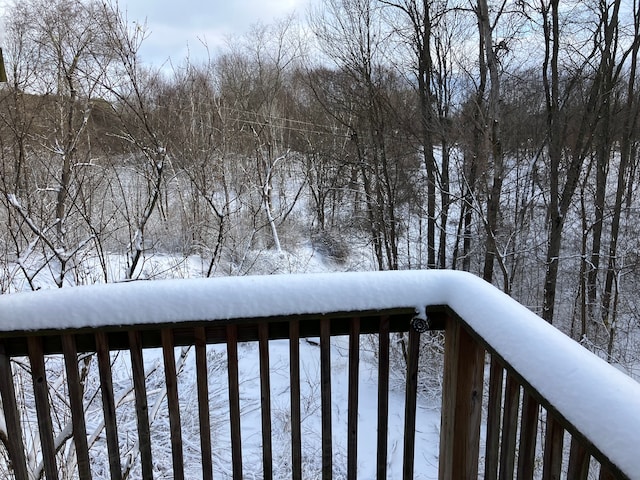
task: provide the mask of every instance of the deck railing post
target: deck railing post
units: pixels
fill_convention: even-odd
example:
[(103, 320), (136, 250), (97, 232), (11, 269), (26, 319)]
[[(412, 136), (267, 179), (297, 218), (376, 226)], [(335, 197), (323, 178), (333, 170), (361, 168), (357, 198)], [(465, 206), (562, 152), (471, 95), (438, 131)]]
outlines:
[(389, 387), (389, 319), (386, 315), (380, 318), (379, 329), (378, 375), (378, 414), (377, 423), (378, 427), (377, 440), (377, 480), (387, 479), (388, 421)]
[(358, 433), (358, 412), (359, 384), (360, 321), (359, 317), (354, 317), (350, 323), (349, 350), (349, 376), (348, 399), (348, 426), (347, 430), (348, 434), (347, 443), (347, 479), (354, 480), (357, 478), (357, 455)]
[(291, 320), (289, 327), (290, 362), (290, 398), (291, 420), (291, 440), (292, 462), (292, 480), (302, 480), (301, 428), (300, 386), (300, 369), (299, 320)]
[(141, 468), (143, 480), (153, 480), (153, 465), (150, 428), (148, 412), (148, 401), (146, 389), (142, 344), (140, 331), (128, 331), (130, 356), (132, 368), (133, 382), (135, 396), (136, 414)]
[(58, 480), (58, 470), (55, 456), (56, 452), (52, 421), (51, 416), (49, 398), (49, 388), (47, 380), (42, 337), (37, 337), (33, 336), (28, 338), (28, 346), (36, 409), (44, 470), (47, 480)]
[(577, 439), (573, 438), (571, 442), (569, 461), (567, 474), (567, 478), (578, 480), (586, 480), (588, 477), (590, 456), (582, 444)]
[(564, 430), (557, 420), (547, 411), (545, 439), (543, 462), (543, 469), (542, 476), (543, 480), (548, 480), (559, 479), (561, 474), (563, 455), (563, 444)]
[(449, 317), (446, 322), (445, 333), (445, 351), (440, 440), (439, 479), (444, 480), (454, 478), (475, 479), (478, 475), (479, 437), (481, 420), (484, 361), (484, 350), (456, 319)]
[(321, 385), (321, 427), (322, 449), (322, 480), (328, 480), (332, 479), (333, 461), (332, 436), (332, 410), (331, 387), (331, 366), (330, 343), (330, 318), (322, 318), (320, 321), (320, 363)]
[(211, 427), (209, 397), (209, 388), (207, 358), (207, 349), (206, 332), (204, 327), (196, 327), (194, 331), (195, 342), (198, 402), (200, 437), (203, 480), (213, 480), (213, 460), (211, 437)]
[(502, 429), (500, 459), (500, 480), (512, 478), (515, 470), (515, 461), (517, 453), (516, 443), (517, 437), (518, 418), (520, 399), (520, 386), (512, 374), (507, 372), (505, 386), (505, 395), (503, 416), (502, 421)]
[(108, 337), (104, 331), (97, 331), (95, 335), (97, 357), (104, 419), (111, 480), (122, 480), (122, 471), (119, 447), (116, 414), (112, 376), (110, 351)]
[(498, 475), (500, 437), (500, 422), (502, 410), (502, 397), (504, 378), (504, 369), (493, 355), (491, 359), (490, 370), (488, 399), (487, 406), (487, 425), (486, 442), (485, 465), (485, 472), (484, 476), (485, 480), (497, 480)]
[(272, 446), (271, 439), (272, 434), (271, 419), (271, 395), (269, 361), (269, 327), (268, 323), (262, 323), (259, 327), (259, 340), (260, 372), (261, 400), (262, 438), (263, 462), (263, 480), (269, 480), (273, 478)]
[(165, 379), (171, 443), (173, 470), (173, 476), (174, 480), (184, 480), (184, 462), (182, 441), (180, 411), (178, 389), (178, 382), (175, 357), (173, 331), (168, 328), (161, 329), (161, 335), (163, 350), (163, 356), (165, 371)]
[(12, 440), (7, 442), (7, 447), (9, 456), (15, 476), (16, 480), (27, 480), (28, 476), (22, 430), (16, 400), (16, 395), (10, 361), (5, 351), (4, 343), (0, 341), (0, 392), (7, 431), (7, 436)]
[(403, 479), (413, 479), (414, 475), (415, 439), (416, 414), (417, 400), (418, 376), (419, 359), (420, 333), (412, 327), (408, 336), (409, 349), (407, 361), (406, 389), (405, 394), (405, 414), (404, 437), (404, 446)]
[(67, 373), (67, 384), (69, 392), (69, 399), (72, 418), (73, 430), (73, 436), (76, 449), (76, 454), (78, 470), (78, 475), (80, 480), (91, 480), (92, 476), (90, 466), (90, 462), (88, 450), (86, 426), (84, 413), (83, 398), (83, 388), (78, 370), (78, 356), (75, 339), (72, 335), (63, 335), (61, 339), (64, 356), (66, 375)]
[(227, 341), (228, 383), (229, 397), (230, 417), (231, 445), (233, 476), (233, 480), (241, 480), (243, 475), (240, 416), (239, 373), (238, 364), (238, 330), (236, 325), (228, 325), (226, 328)]
[[(517, 478), (524, 480), (532, 480), (534, 476), (537, 430), (540, 408), (538, 403), (526, 389), (523, 395), (520, 441), (518, 456)], [(571, 476), (567, 478), (576, 478)]]

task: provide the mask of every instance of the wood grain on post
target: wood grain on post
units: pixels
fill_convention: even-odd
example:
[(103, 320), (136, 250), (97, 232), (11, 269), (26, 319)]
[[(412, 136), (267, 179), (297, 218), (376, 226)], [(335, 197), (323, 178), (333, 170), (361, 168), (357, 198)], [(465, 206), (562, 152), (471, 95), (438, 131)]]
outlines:
[(478, 473), (479, 437), (482, 410), (481, 405), (482, 399), (484, 361), (484, 350), (455, 318), (447, 318), (445, 330), (445, 357), (441, 425), (439, 479), (443, 480), (453, 478), (476, 478)]

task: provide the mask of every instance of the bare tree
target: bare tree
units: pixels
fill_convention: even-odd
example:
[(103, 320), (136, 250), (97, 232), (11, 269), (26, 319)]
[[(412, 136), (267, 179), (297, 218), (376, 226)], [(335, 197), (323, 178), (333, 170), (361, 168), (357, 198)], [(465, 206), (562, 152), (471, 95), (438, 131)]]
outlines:
[(225, 148), (235, 148), (235, 153), (246, 157), (243, 161), (242, 184), (236, 191), (242, 191), (249, 188), (246, 198), (253, 217), (254, 233), (259, 233), (266, 227), (270, 233), (270, 243), (278, 253), (283, 252), (278, 228), (286, 218), (289, 209), (283, 196), (285, 185), (276, 185), (277, 170), (283, 167), (283, 162), (288, 156), (293, 128), (290, 124), (291, 105), (293, 93), (288, 91), (288, 86), (301, 54), (301, 46), (296, 39), (296, 24), (291, 16), (271, 26), (254, 25), (249, 33), (229, 44), (229, 51), (216, 62), (222, 118), (226, 129), (233, 128), (236, 134), (228, 138), (234, 143), (229, 143)]
[(388, 100), (386, 88), (394, 84), (394, 75), (384, 63), (386, 46), (382, 40), (387, 34), (375, 2), (367, 0), (330, 0), (322, 12), (318, 12), (313, 21), (314, 29), (323, 50), (345, 74), (351, 93), (349, 102), (357, 108), (347, 110), (342, 117), (343, 124), (350, 131), (366, 208), (370, 235), (379, 269), (396, 269), (400, 266), (398, 253), (400, 222), (398, 216), (400, 185), (399, 172), (389, 154), (389, 134), (390, 121)]
[[(640, 5), (634, 1), (633, 10), (633, 39), (626, 54), (630, 57), (629, 71), (627, 72), (626, 99), (622, 109), (622, 129), (620, 143), (620, 161), (618, 167), (617, 183), (611, 221), (606, 276), (602, 296), (602, 321), (609, 334), (607, 349), (609, 361), (612, 361), (612, 354), (616, 332), (617, 303), (615, 300), (618, 294), (618, 288), (616, 280), (618, 271), (623, 266), (617, 261), (618, 255), (618, 242), (620, 234), (620, 222), (622, 217), (624, 196), (628, 188), (627, 185), (633, 183), (633, 177), (629, 174), (632, 161), (632, 144), (634, 140), (634, 132), (637, 128), (639, 111), (636, 99), (636, 79), (638, 64), (638, 54), (640, 50)], [(614, 41), (615, 31), (618, 27), (614, 15), (618, 16), (619, 2), (616, 2), (608, 27), (609, 49)], [(586, 335), (586, 329), (584, 324), (581, 332)]]
[(153, 101), (161, 82), (160, 73), (146, 70), (141, 66), (138, 51), (146, 35), (144, 27), (137, 24), (130, 26), (116, 4), (105, 2), (101, 5), (103, 17), (110, 19), (104, 33), (110, 51), (116, 61), (102, 78), (102, 86), (114, 98), (113, 107), (119, 121), (119, 138), (131, 146), (135, 155), (141, 155), (144, 160), (141, 172), (145, 179), (146, 187), (144, 198), (128, 219), (129, 232), (128, 257), (125, 277), (129, 279), (134, 278), (145, 253), (145, 234), (146, 228), (158, 204), (162, 192), (164, 172), (168, 162), (167, 144), (159, 123)]
[[(543, 64), (543, 83), (545, 87), (549, 167), (548, 174), (550, 189), (549, 193), (548, 214), (549, 223), (542, 317), (549, 322), (553, 322), (563, 229), (579, 180), (583, 164), (592, 144), (593, 133), (598, 122), (597, 105), (600, 76), (591, 85), (583, 112), (580, 116), (570, 145), (566, 145), (568, 126), (565, 110), (568, 104), (564, 101), (570, 94), (575, 85), (575, 80), (566, 82), (560, 75), (561, 36), (560, 23), (560, 6), (558, 0), (551, 0), (548, 4), (542, 1), (540, 4), (545, 42), (545, 54)], [(585, 54), (580, 70), (592, 61), (596, 53), (595, 48)], [(570, 152), (566, 162), (563, 162), (566, 150)], [(579, 73), (574, 79), (581, 78)]]
[[(96, 227), (91, 224), (91, 215), (82, 199), (90, 194), (85, 185), (88, 175), (92, 175), (91, 145), (87, 140), (87, 130), (93, 106), (92, 97), (99, 93), (100, 80), (110, 59), (104, 48), (101, 23), (96, 4), (67, 0), (51, 3), (34, 0), (14, 6), (10, 30), (13, 41), (15, 61), (11, 70), (13, 78), (12, 100), (15, 114), (9, 121), (13, 128), (16, 148), (13, 189), (7, 185), (5, 191), (15, 222), (28, 231), (36, 241), (27, 241), (28, 245), (40, 246), (44, 262), (39, 269), (49, 268), (59, 288), (64, 285), (66, 275), (74, 266), (74, 261), (95, 238)], [(36, 94), (27, 94), (22, 90), (28, 85)], [(23, 58), (26, 54), (35, 56), (29, 59)], [(41, 122), (48, 125), (44, 129)]]
[[(425, 166), (427, 193), (427, 268), (436, 268), (436, 179), (443, 177), (434, 156), (434, 149), (437, 133), (437, 117), (434, 108), (436, 96), (434, 92), (433, 81), (435, 74), (434, 62), (432, 56), (432, 50), (434, 46), (434, 36), (433, 32), (439, 19), (444, 13), (445, 6), (440, 1), (414, 0), (405, 0), (396, 2), (381, 0), (383, 4), (399, 9), (404, 15), (410, 26), (410, 32), (406, 36), (415, 57), (414, 63), (420, 112), (421, 148)], [(445, 234), (441, 230), (440, 235)]]

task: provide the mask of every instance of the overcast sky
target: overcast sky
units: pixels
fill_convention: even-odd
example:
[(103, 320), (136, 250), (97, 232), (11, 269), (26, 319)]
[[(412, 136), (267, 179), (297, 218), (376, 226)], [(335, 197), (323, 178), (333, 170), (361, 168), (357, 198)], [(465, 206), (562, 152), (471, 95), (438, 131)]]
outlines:
[(142, 22), (146, 19), (149, 36), (144, 42), (141, 54), (144, 61), (159, 66), (171, 58), (173, 63), (178, 64), (188, 55), (194, 60), (206, 60), (207, 53), (201, 41), (205, 41), (214, 55), (220, 47), (225, 45), (226, 38), (244, 34), (250, 26), (260, 21), (265, 24), (269, 24), (275, 19), (294, 13), (303, 18), (306, 14), (307, 6), (316, 0), (119, 0), (120, 8), (127, 12), (128, 20)]

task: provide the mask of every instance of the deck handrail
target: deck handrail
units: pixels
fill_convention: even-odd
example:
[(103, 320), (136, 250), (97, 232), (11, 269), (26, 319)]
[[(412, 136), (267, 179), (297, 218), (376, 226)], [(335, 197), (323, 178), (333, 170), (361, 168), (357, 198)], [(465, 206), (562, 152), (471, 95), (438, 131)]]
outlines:
[[(295, 343), (303, 336), (320, 336), (323, 406), (331, 404), (328, 340), (332, 335), (350, 335), (350, 371), (357, 379), (358, 339), (363, 332), (380, 334), (381, 390), (385, 383), (385, 350), (389, 331), (409, 331), (409, 346), (405, 422), (405, 478), (413, 478), (417, 354), (421, 328), (445, 330), (445, 348), (439, 478), (477, 478), (479, 458), (483, 456), (484, 478), (532, 478), (536, 452), (543, 449), (543, 477), (552, 478), (563, 470), (572, 478), (587, 478), (591, 459), (600, 464), (600, 478), (640, 478), (640, 385), (569, 338), (506, 295), (471, 274), (454, 271), (406, 271), (135, 282), (0, 296), (0, 390), (7, 430), (12, 441), (6, 442), (16, 478), (27, 478), (23, 447), (12, 439), (23, 437), (10, 358), (29, 355), (46, 478), (57, 478), (44, 358), (49, 354), (65, 354), (70, 404), (82, 410), (82, 392), (76, 382), (78, 352), (97, 352), (112, 479), (121, 471), (109, 358), (110, 350), (127, 349), (131, 352), (143, 476), (149, 479), (150, 443), (144, 385), (143, 350), (152, 347), (163, 347), (175, 478), (180, 478), (181, 464), (178, 393), (175, 387), (175, 345), (195, 345), (199, 374), (206, 375), (206, 360), (202, 356), (207, 344), (227, 343), (230, 385), (237, 384), (237, 342), (259, 341), (261, 365), (268, 365), (268, 340), (288, 337), (295, 360)], [(241, 478), (240, 439), (237, 389), (230, 388), (231, 423), (234, 478)], [(74, 415), (73, 424), (80, 478), (90, 478), (83, 415)], [(270, 472), (268, 368), (262, 371), (264, 473)], [(330, 410), (323, 410), (323, 477), (330, 478), (331, 455)], [(211, 446), (206, 440), (207, 423), (206, 392), (198, 382), (204, 469)], [(349, 435), (357, 435), (357, 389), (349, 394)], [(356, 478), (354, 438), (350, 437), (349, 478)], [(292, 430), (294, 477), (299, 441)], [(490, 359), (488, 392), (484, 389), (486, 352)], [(292, 424), (296, 424), (295, 383), (292, 379)], [(485, 451), (481, 452), (480, 423), (486, 422)], [(572, 437), (568, 455), (562, 441), (566, 432)], [(291, 378), (295, 379), (295, 361), (292, 361)], [(384, 424), (384, 412), (379, 413), (379, 425)], [(378, 434), (384, 451), (384, 432)], [(384, 391), (378, 407), (384, 409)], [(543, 428), (545, 441), (537, 441)], [(488, 410), (483, 418), (483, 400)]]

